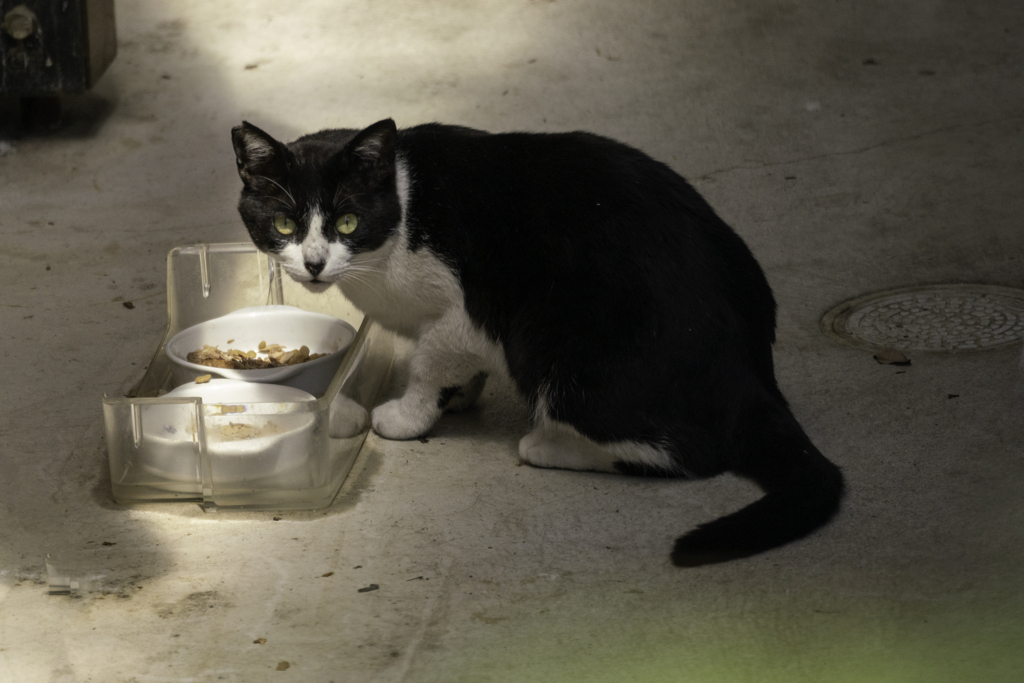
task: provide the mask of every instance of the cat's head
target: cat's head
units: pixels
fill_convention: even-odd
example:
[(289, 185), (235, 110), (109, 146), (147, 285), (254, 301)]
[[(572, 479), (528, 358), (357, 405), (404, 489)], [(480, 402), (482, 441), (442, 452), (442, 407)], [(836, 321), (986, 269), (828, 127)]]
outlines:
[(381, 248), (398, 228), (402, 212), (396, 188), (396, 126), (389, 118), (360, 131), (343, 130), (325, 131), (284, 144), (247, 122), (231, 130), (239, 174), (244, 184), (238, 209), (256, 247), (275, 256), (293, 279), (303, 282), (322, 283), (336, 282), (350, 269), (354, 256)]

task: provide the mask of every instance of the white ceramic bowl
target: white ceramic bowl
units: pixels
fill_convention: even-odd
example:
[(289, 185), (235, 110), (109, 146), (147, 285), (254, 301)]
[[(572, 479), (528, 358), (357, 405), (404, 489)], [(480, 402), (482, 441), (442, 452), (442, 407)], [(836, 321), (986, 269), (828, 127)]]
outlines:
[[(172, 390), (164, 398), (200, 397), (205, 405), (230, 407), (223, 417), (206, 417), (207, 452), (211, 463), (213, 479), (219, 485), (230, 487), (249, 481), (272, 477), (278, 480), (299, 478), (303, 481), (309, 477), (303, 470), (312, 447), (312, 435), (315, 419), (312, 414), (290, 412), (289, 404), (316, 400), (313, 395), (293, 387), (217, 379), (203, 384), (189, 383)], [(192, 409), (188, 404), (155, 404), (144, 408), (142, 415), (142, 429), (147, 444), (140, 464), (163, 481), (187, 483), (201, 481), (194, 445), (196, 427)], [(248, 408), (259, 409), (253, 415)]]
[[(318, 397), (324, 394), (357, 332), (352, 326), (334, 317), (289, 306), (262, 306), (242, 309), (191, 327), (177, 334), (167, 343), (165, 352), (174, 365), (173, 378), (175, 385), (193, 382), (196, 377), (206, 374), (247, 382), (280, 384), (300, 389)], [(271, 344), (279, 344), (289, 349), (297, 349), (304, 345), (313, 353), (328, 353), (327, 356), (293, 366), (255, 370), (239, 370), (216, 368), (188, 362), (187, 355), (208, 345), (216, 346), (225, 351), (229, 349), (256, 350), (261, 341)]]

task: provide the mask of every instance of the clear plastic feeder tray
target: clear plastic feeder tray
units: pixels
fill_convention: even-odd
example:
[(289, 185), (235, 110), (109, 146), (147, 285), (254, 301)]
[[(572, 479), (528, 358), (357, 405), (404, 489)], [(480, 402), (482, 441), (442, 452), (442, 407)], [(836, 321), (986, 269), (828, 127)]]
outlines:
[[(248, 243), (178, 247), (168, 254), (168, 328), (142, 380), (123, 397), (103, 397), (105, 427), (113, 494), (116, 502), (197, 501), (208, 507), (283, 509), (315, 509), (330, 506), (354, 462), (370, 428), (367, 413), (377, 399), (387, 379), (393, 359), (392, 336), (364, 316), (335, 288), (315, 295), (282, 274), (278, 265)], [(194, 325), (245, 307), (284, 304), (341, 318), (358, 331), (325, 393), (311, 401), (204, 403), (201, 398), (164, 396), (182, 381), (165, 352), (165, 345), (175, 334)], [(267, 330), (267, 341), (273, 343), (274, 330)]]

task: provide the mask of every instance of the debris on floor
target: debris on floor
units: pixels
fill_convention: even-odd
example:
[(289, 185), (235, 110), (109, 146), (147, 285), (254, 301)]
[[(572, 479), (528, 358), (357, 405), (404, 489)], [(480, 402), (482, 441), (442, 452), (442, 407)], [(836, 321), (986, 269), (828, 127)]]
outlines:
[(906, 355), (899, 351), (891, 349), (886, 349), (872, 356), (879, 364), (888, 365), (892, 365), (907, 366), (911, 365), (911, 361)]

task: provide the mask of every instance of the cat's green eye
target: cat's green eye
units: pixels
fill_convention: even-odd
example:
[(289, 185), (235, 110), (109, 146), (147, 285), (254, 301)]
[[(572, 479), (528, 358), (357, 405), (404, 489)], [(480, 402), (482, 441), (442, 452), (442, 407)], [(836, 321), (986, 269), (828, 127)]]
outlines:
[(337, 220), (336, 227), (339, 232), (343, 234), (350, 234), (356, 230), (358, 223), (358, 218), (353, 214), (347, 214)]
[(294, 233), (296, 229), (296, 225), (293, 220), (282, 215), (277, 215), (274, 220), (274, 228), (281, 234), (286, 235), (290, 235)]

